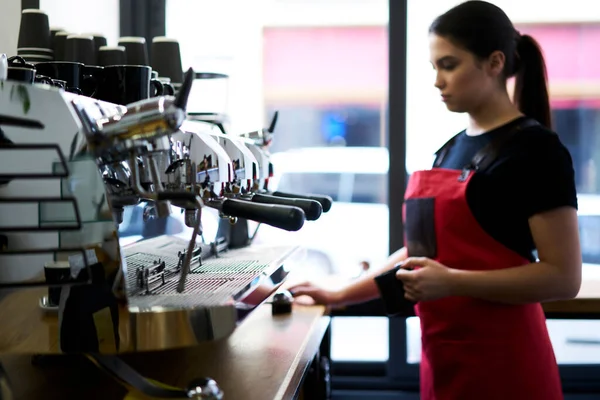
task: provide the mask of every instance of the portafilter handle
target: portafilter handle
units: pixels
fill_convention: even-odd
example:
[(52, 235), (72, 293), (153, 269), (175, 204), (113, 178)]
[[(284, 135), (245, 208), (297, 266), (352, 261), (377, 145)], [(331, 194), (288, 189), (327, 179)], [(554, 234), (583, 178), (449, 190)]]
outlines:
[(286, 192), (277, 191), (270, 193), (273, 196), (286, 198), (290, 198), (307, 199), (316, 201), (320, 203), (322, 207), (323, 212), (328, 212), (331, 208), (333, 201), (333, 199), (329, 196), (313, 194), (302, 194), (292, 193)]
[(217, 209), (225, 216), (241, 218), (251, 220), (289, 231), (297, 231), (302, 228), (305, 220), (305, 215), (301, 208), (292, 206), (254, 203), (248, 201), (235, 199), (218, 200), (211, 200), (205, 201), (205, 205)]
[(310, 199), (292, 198), (279, 197), (270, 195), (257, 193), (251, 196), (251, 201), (255, 203), (294, 206), (302, 209), (305, 214), (307, 220), (311, 221), (315, 221), (321, 216), (323, 209), (321, 203), (315, 200)]

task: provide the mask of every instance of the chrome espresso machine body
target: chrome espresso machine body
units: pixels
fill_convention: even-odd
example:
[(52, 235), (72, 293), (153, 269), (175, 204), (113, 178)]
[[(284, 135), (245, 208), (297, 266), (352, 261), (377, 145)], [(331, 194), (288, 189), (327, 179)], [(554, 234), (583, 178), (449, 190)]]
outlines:
[[(302, 210), (307, 221), (317, 221), (323, 212), (328, 212), (332, 205), (332, 197), (316, 194), (304, 194), (273, 191), (269, 188), (269, 180), (273, 177), (274, 169), (271, 159), (269, 150), (279, 113), (275, 112), (269, 128), (240, 135), (228, 134), (221, 119), (207, 119), (203, 116), (194, 115), (190, 117), (193, 121), (185, 121), (184, 126), (196, 131), (200, 130), (215, 138), (231, 158), (233, 166), (233, 180), (238, 183), (231, 185), (226, 185), (224, 193), (227, 198), (237, 198), (257, 204), (294, 207)], [(218, 236), (226, 239), (230, 248), (238, 248), (250, 245), (261, 225), (257, 225), (254, 232), (250, 234), (247, 220), (240, 218), (237, 223), (230, 225), (222, 222)], [(245, 186), (240, 183), (244, 182)]]
[[(258, 177), (258, 166), (250, 151), (239, 144), (236, 149), (248, 156), (240, 173), (220, 139), (198, 130), (186, 129), (185, 114), (187, 79), (177, 97), (152, 98), (125, 107), (106, 103), (46, 86), (9, 81), (0, 82), (0, 126), (2, 130), (0, 167), (0, 231), (5, 241), (0, 257), (0, 288), (8, 294), (0, 296), (0, 315), (8, 328), (16, 331), (9, 335), (0, 335), (0, 351), (4, 353), (57, 354), (65, 353), (114, 354), (184, 347), (229, 335), (246, 313), (273, 293), (289, 272), (284, 260), (295, 252), (290, 248), (255, 249), (251, 247), (234, 252), (214, 251), (216, 243), (202, 243), (202, 208), (215, 208), (232, 223), (237, 218), (247, 218), (289, 230), (299, 230), (304, 222), (303, 210), (297, 207), (256, 204), (241, 197)], [(185, 215), (184, 223), (175, 234), (165, 234), (160, 228), (138, 240), (122, 235), (121, 225), (139, 222), (145, 226), (173, 215)], [(8, 303), (14, 290), (27, 291), (43, 311), (35, 323), (19, 324)], [(43, 276), (45, 269), (66, 265), (69, 275), (60, 282), (45, 283)], [(44, 303), (48, 284), (61, 288), (59, 304), (53, 308)]]

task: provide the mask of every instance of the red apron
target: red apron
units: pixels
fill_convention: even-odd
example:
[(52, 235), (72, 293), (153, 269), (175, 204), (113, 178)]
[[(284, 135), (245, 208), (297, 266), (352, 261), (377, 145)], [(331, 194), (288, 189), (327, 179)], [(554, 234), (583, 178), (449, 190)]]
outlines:
[[(442, 299), (417, 303), (415, 310), (421, 321), (422, 337), (422, 359), (420, 367), (421, 400), (562, 400), (563, 396), (557, 364), (547, 330), (545, 315), (539, 303), (523, 305), (508, 305), (464, 297), (448, 297)], [(489, 270), (513, 267), (530, 263), (530, 261), (498, 242), (483, 230), (470, 211), (466, 197), (466, 189), (473, 175), (470, 170), (465, 171), (434, 168), (430, 170), (416, 172), (411, 175), (405, 196), (404, 213), (408, 256), (423, 256), (431, 258), (451, 268), (467, 270)]]

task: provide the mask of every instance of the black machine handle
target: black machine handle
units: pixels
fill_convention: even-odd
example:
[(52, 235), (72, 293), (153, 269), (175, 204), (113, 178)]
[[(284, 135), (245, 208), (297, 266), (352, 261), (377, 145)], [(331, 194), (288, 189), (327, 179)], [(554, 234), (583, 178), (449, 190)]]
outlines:
[(221, 204), (219, 208), (222, 213), (229, 216), (247, 219), (273, 226), (288, 231), (297, 231), (302, 228), (305, 219), (305, 215), (302, 209), (293, 206), (266, 204), (254, 203), (242, 200), (232, 199), (225, 199)]
[(174, 192), (166, 191), (162, 191), (157, 193), (157, 201), (172, 201), (176, 206), (184, 208), (189, 208), (191, 209), (196, 208), (196, 195), (190, 192), (180, 191)]
[(251, 200), (255, 203), (284, 205), (297, 207), (303, 210), (307, 220), (312, 221), (317, 220), (321, 215), (323, 209), (321, 205), (318, 201), (308, 199), (290, 198), (279, 197), (270, 195), (260, 194), (254, 194)]
[(309, 194), (305, 195), (286, 192), (276, 191), (270, 194), (277, 197), (290, 198), (305, 199), (317, 201), (321, 204), (323, 212), (328, 212), (331, 208), (333, 201), (331, 197), (323, 195)]
[(175, 106), (185, 111), (187, 106), (188, 99), (190, 94), (195, 74), (192, 68), (189, 68), (185, 74), (183, 80), (183, 82), (178, 93), (174, 102)]

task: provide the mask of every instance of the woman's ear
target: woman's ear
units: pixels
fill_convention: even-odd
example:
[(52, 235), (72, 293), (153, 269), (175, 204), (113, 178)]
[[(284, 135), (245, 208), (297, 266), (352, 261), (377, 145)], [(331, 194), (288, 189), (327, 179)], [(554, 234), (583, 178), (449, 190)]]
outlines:
[(488, 66), (490, 75), (494, 77), (498, 77), (504, 72), (504, 68), (506, 59), (504, 53), (500, 51), (494, 51), (488, 58)]

